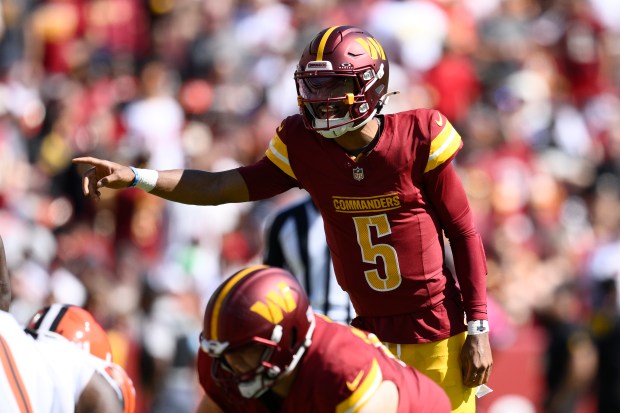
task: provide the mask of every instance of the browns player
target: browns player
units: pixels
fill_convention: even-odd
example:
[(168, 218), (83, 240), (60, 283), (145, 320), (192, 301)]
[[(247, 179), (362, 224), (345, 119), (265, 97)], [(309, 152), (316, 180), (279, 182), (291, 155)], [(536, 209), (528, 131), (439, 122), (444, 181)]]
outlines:
[[(99, 198), (101, 188), (121, 188), (136, 186), (165, 199), (189, 204), (210, 205), (266, 199), (296, 187), (307, 189), (323, 217), (326, 235), (339, 285), (349, 294), (358, 316), (352, 324), (374, 333), (391, 348), (398, 357), (440, 383), (449, 395), (454, 412), (475, 412), (474, 389), (488, 381), (492, 365), (486, 302), (486, 261), (481, 239), (474, 226), (472, 214), (462, 184), (451, 162), (462, 146), (461, 137), (445, 116), (436, 110), (418, 109), (392, 114), (380, 114), (388, 98), (389, 65), (385, 52), (377, 39), (363, 29), (349, 26), (334, 26), (320, 32), (304, 50), (295, 74), (300, 113), (286, 118), (277, 129), (263, 158), (252, 165), (221, 172), (186, 170), (157, 171), (130, 167), (91, 157), (75, 158), (74, 163), (92, 166), (83, 174), (84, 195)], [(448, 238), (453, 252), (457, 283), (444, 261), (444, 235)]]
[[(8, 305), (0, 307), (0, 398), (2, 402), (0, 410), (4, 413), (24, 413), (28, 412), (47, 413), (133, 413), (135, 408), (135, 392), (132, 381), (121, 368), (111, 362), (111, 348), (107, 336), (101, 327), (88, 312), (78, 307), (56, 304), (38, 311), (24, 331), (12, 314), (8, 313)], [(4, 248), (0, 237), (0, 281), (10, 288)], [(9, 292), (5, 302), (11, 303)], [(75, 344), (80, 345), (85, 351), (77, 348)]]
[(89, 364), (93, 365), (96, 369), (106, 380), (114, 390), (117, 398), (123, 407), (123, 413), (131, 413), (135, 412), (136, 397), (135, 388), (132, 381), (123, 368), (112, 361), (112, 349), (106, 332), (88, 311), (78, 306), (56, 303), (39, 310), (31, 319), (25, 330), (38, 340), (39, 335), (57, 334), (65, 338), (81, 349), (96, 357), (89, 359)]
[(114, 389), (91, 361), (95, 357), (77, 348), (62, 336), (48, 332), (40, 335), (36, 338), (25, 332), (10, 313), (0, 311), (0, 397), (2, 401), (0, 409), (3, 413), (24, 413), (28, 412), (49, 413), (83, 412), (98, 413), (123, 413), (123, 407), (118, 398)]
[(250, 266), (232, 275), (220, 285), (210, 299), (205, 312), (198, 359), (199, 378), (206, 395), (198, 412), (344, 412), (349, 411), (386, 413), (391, 412), (446, 413), (450, 411), (450, 403), (442, 389), (427, 377), (395, 358), (374, 335), (314, 314), (303, 288), (292, 274), (280, 268), (267, 266)]

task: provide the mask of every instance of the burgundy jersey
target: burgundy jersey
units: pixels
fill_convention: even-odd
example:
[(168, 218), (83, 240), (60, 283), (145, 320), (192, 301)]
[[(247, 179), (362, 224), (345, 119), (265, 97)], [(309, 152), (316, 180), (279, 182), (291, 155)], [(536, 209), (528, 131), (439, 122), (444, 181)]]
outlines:
[(316, 327), (312, 341), (296, 371), (296, 376), (289, 393), (285, 398), (279, 400), (278, 407), (270, 411), (266, 404), (266, 398), (256, 399), (245, 399), (233, 388), (223, 389), (212, 379), (210, 367), (211, 359), (203, 352), (199, 350), (198, 367), (200, 383), (207, 394), (226, 412), (245, 412), (250, 413), (289, 412), (293, 413), (350, 412), (357, 411), (369, 397), (373, 395), (382, 381), (392, 381), (399, 388), (399, 402), (398, 413), (447, 413), (451, 411), (449, 399), (445, 393), (438, 385), (422, 374), (398, 360), (382, 345), (377, 337), (364, 331), (335, 322), (321, 316), (316, 316)]
[[(299, 115), (287, 117), (277, 130), (263, 159), (255, 165), (239, 169), (248, 186), (251, 199), (259, 199), (295, 186), (306, 189), (321, 212), (338, 282), (349, 294), (358, 316), (353, 324), (375, 333), (384, 341), (398, 343), (416, 343), (440, 340), (464, 331), (464, 309), (470, 318), (486, 318), (486, 302), (484, 253), (460, 181), (449, 164), (462, 146), (461, 136), (439, 111), (422, 109), (382, 116), (383, 130), (373, 149), (355, 161), (335, 142), (305, 128)], [(456, 281), (444, 264), (444, 230), (452, 242), (458, 278), (465, 298), (465, 308)]]

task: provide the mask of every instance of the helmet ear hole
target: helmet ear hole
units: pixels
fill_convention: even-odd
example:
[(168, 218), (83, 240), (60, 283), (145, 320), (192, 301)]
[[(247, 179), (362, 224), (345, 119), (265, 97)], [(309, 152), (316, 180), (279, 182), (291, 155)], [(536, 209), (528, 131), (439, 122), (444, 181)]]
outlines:
[(289, 349), (290, 350), (292, 350), (296, 348), (297, 347), (298, 335), (298, 329), (295, 327), (294, 326), (291, 330), (290, 342), (288, 343)]
[(383, 96), (385, 89), (385, 85), (383, 84), (379, 84), (375, 89), (375, 93), (380, 96)]

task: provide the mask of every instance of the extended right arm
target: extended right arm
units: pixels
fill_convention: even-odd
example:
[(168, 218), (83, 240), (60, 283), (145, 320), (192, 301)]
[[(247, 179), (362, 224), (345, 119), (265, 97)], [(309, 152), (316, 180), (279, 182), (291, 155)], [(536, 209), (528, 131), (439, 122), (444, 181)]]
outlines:
[[(195, 170), (174, 170), (158, 171), (158, 176), (155, 187), (150, 193), (168, 200), (187, 204), (204, 205), (217, 205), (226, 203), (245, 202), (249, 200), (248, 189), (244, 180), (239, 172), (235, 169), (221, 172), (211, 172)], [(86, 165), (92, 167), (84, 173), (82, 184), (84, 195), (98, 199), (100, 195), (100, 188), (120, 189), (129, 187), (134, 180), (135, 174), (129, 167), (109, 161), (91, 157), (74, 158), (73, 163)]]

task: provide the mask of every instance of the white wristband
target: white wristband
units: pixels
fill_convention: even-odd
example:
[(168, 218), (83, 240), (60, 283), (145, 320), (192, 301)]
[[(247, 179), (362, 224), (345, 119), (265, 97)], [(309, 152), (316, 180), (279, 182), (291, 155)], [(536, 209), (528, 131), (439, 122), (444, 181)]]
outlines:
[(134, 180), (130, 185), (130, 187), (136, 187), (141, 189), (147, 192), (151, 192), (155, 187), (157, 183), (158, 177), (158, 170), (145, 169), (137, 168), (130, 166), (131, 170), (134, 172), (135, 176)]
[(472, 320), (467, 323), (468, 327), (468, 334), (471, 335), (476, 335), (490, 332), (490, 329), (489, 324), (487, 320)]

